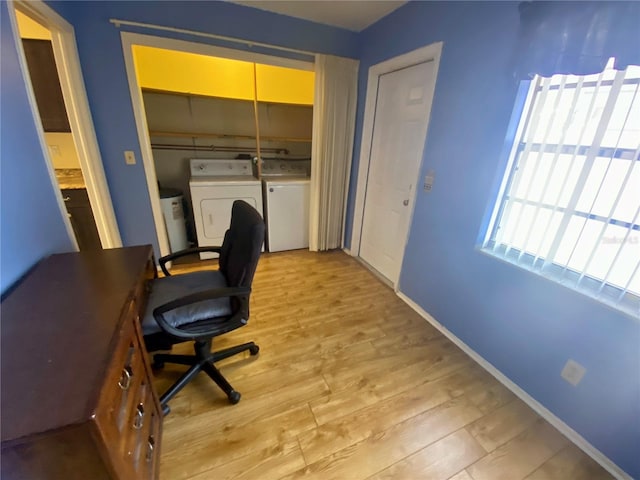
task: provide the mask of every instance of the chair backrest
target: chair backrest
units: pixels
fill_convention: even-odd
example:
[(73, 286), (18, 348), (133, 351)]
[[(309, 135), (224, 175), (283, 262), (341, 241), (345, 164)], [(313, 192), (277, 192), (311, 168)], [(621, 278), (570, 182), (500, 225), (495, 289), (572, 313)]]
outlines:
[(229, 287), (244, 286), (251, 286), (254, 275), (260, 255), (265, 235), (265, 225), (261, 216), (253, 207), (243, 200), (235, 200), (232, 207), (231, 224), (225, 235), (219, 259), (219, 269), (226, 279)]

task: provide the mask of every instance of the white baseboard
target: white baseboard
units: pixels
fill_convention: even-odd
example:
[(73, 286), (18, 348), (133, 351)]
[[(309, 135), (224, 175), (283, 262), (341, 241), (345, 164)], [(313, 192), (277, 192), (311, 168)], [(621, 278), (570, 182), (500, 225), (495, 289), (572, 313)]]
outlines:
[(616, 478), (622, 480), (633, 480), (631, 477), (579, 434), (502, 373), (495, 367), (476, 352), (436, 320), (421, 307), (403, 293), (398, 291), (397, 295), (408, 305), (437, 329), (445, 336), (460, 348), (476, 362), (541, 416), (563, 434), (571, 441)]

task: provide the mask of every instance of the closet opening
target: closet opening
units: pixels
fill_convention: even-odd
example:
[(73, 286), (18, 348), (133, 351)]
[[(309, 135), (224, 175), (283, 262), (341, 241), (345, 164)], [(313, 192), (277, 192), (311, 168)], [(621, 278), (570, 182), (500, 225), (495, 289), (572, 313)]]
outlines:
[[(162, 255), (192, 246), (220, 245), (229, 224), (231, 205), (236, 198), (247, 200), (264, 216), (267, 227), (266, 249), (271, 252), (309, 247), (309, 183), (311, 172), (312, 135), (313, 127), (314, 65), (307, 62), (124, 32), (123, 37), (127, 67), (147, 178), (158, 238)], [(211, 258), (212, 254), (201, 254), (201, 258)]]

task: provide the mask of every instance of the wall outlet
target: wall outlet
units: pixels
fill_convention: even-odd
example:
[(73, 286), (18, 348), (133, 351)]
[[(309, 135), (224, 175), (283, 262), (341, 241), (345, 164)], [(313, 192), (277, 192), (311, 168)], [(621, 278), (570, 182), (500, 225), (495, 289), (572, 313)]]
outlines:
[(570, 358), (566, 363), (561, 373), (561, 377), (574, 386), (578, 385), (586, 373), (586, 369), (581, 365), (575, 361)]
[(133, 151), (125, 151), (124, 153), (126, 165), (135, 165), (136, 163), (136, 161), (135, 156)]

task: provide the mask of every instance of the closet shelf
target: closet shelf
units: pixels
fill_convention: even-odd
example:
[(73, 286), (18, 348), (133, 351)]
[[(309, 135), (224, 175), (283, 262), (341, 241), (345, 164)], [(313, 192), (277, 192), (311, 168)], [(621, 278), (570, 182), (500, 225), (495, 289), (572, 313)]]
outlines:
[[(209, 99), (214, 99), (230, 101), (237, 101), (251, 103), (253, 102), (253, 98), (241, 98), (226, 96), (220, 96), (187, 92), (183, 92), (171, 90), (166, 90), (147, 87), (142, 87), (141, 89), (143, 94), (145, 93), (163, 95)], [(313, 109), (313, 103), (296, 103), (280, 101), (265, 100), (257, 99), (257, 103), (261, 105), (283, 105), (297, 107), (308, 108)]]
[[(221, 134), (205, 132), (182, 132), (160, 131), (150, 131), (149, 134), (153, 137), (165, 137), (188, 138), (214, 138), (225, 139), (248, 140), (256, 140), (256, 136), (246, 135)], [(268, 136), (260, 135), (260, 141), (277, 142), (290, 142), (311, 143), (312, 139), (310, 138), (288, 137)]]
[[(256, 149), (244, 147), (228, 147), (212, 145), (187, 145), (158, 143), (151, 143), (152, 149), (157, 150), (189, 151), (203, 151), (214, 152), (237, 153), (248, 153), (250, 154), (256, 152)], [(263, 148), (260, 150), (266, 153), (284, 154), (289, 155), (289, 150), (285, 148)]]

